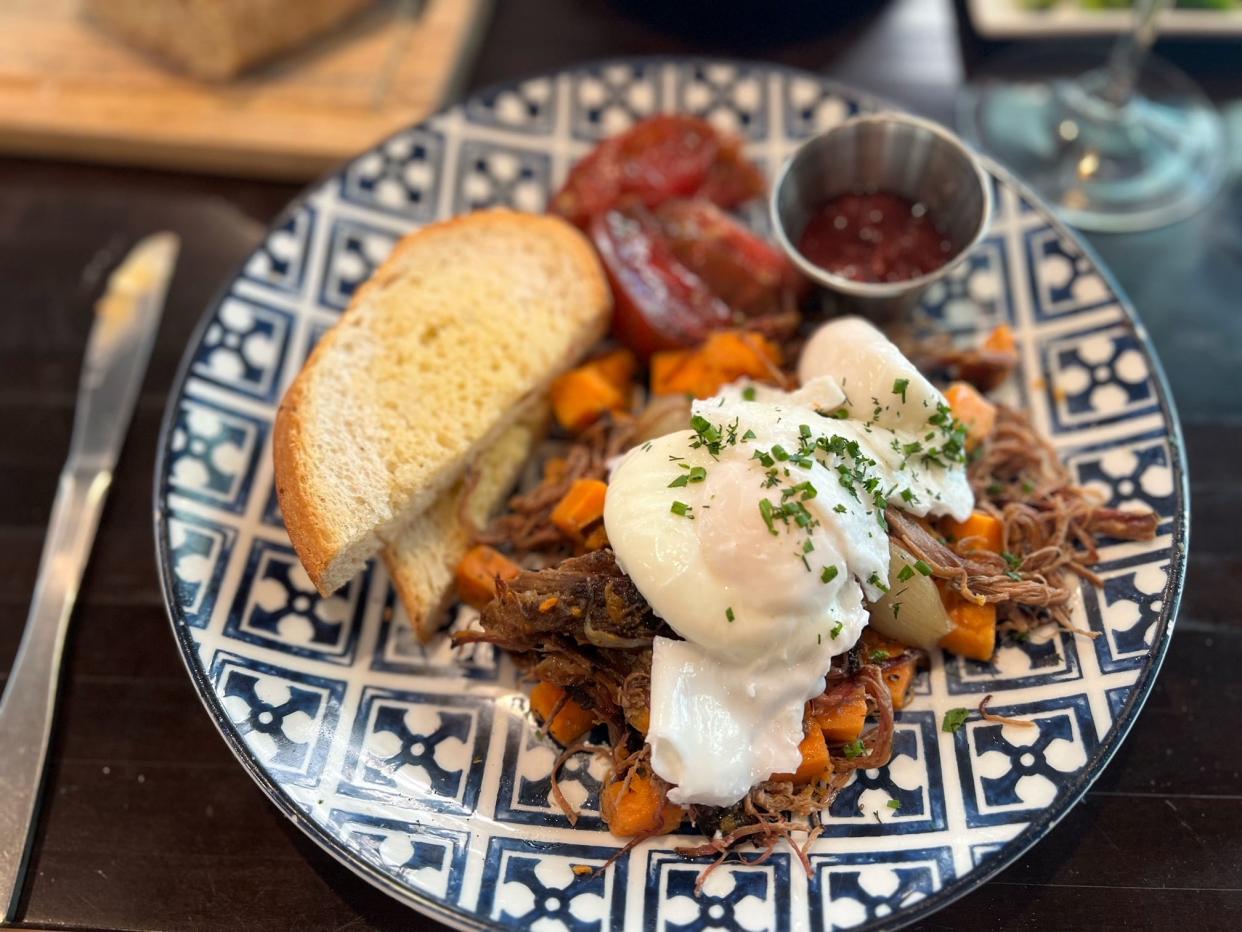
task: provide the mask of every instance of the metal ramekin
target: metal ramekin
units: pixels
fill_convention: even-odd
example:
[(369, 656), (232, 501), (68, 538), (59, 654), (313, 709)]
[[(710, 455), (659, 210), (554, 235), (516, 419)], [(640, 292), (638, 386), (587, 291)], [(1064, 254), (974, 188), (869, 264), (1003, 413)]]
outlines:
[[(985, 235), (993, 208), (990, 179), (970, 149), (949, 131), (932, 122), (902, 113), (887, 112), (854, 117), (808, 140), (786, 160), (777, 177), (770, 199), (771, 224), (779, 244), (805, 275), (845, 299), (852, 308), (874, 317), (890, 317), (914, 307), (924, 291), (961, 261)], [(795, 246), (813, 212), (831, 197), (848, 192), (890, 192), (924, 204), (952, 245), (952, 254), (943, 266), (925, 275), (896, 283), (864, 283), (838, 276), (810, 262)]]

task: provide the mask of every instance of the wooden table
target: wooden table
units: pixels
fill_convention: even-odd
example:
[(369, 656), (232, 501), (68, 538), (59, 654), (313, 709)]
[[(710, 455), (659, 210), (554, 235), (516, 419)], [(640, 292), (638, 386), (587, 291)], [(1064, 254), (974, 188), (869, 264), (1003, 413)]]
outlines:
[[(66, 451), (80, 361), (100, 277), (138, 236), (165, 227), (180, 233), (184, 246), (158, 342), (85, 583), (71, 638), (43, 811), (21, 912), (24, 927), (151, 929), (410, 928), (424, 922), (332, 861), (269, 805), (225, 748), (194, 695), (174, 646), (156, 582), (151, 525), (151, 481), (158, 423), (175, 367), (200, 310), (295, 188), (273, 184), (25, 161), (0, 161), (0, 279), (6, 284), (0, 336), (0, 561), (0, 671), (11, 663), (27, 608), (57, 475)], [(1242, 928), (1242, 613), (1242, 498), (1235, 477), (1242, 446), (1242, 189), (1235, 184), (1208, 212), (1176, 227), (1144, 235), (1093, 238), (1152, 332), (1181, 409), (1190, 454), (1194, 528), (1187, 593), (1164, 671), (1131, 737), (1089, 794), (1042, 843), (991, 883), (940, 913), (929, 924), (953, 929)], [(746, 42), (744, 53), (817, 69), (946, 120), (963, 70), (948, 2), (901, 0), (839, 26), (833, 34)], [(500, 4), (471, 83), (476, 86), (605, 54), (738, 51), (729, 36), (689, 39), (673, 24), (652, 24), (632, 11), (660, 4), (569, 0), (516, 0)], [(1201, 75), (1222, 100), (1242, 94), (1242, 67), (1210, 66)]]

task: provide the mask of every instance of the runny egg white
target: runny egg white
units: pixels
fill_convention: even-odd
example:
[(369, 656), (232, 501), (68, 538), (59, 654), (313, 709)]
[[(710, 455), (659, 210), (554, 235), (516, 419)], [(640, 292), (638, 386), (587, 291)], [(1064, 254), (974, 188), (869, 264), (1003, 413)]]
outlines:
[(799, 368), (804, 385), (795, 392), (737, 385), (693, 406), (693, 428), (654, 439), (631, 451), (613, 471), (605, 504), (604, 524), (619, 564), (653, 608), (683, 640), (657, 638), (654, 645), (649, 740), (654, 771), (677, 787), (669, 794), (674, 802), (729, 806), (770, 775), (798, 769), (804, 702), (821, 692), (832, 657), (853, 647), (868, 619), (864, 599), (878, 600), (888, 576), (889, 549), (882, 511), (890, 504), (920, 515), (967, 517), (974, 503), (960, 459), (944, 455), (943, 396), (877, 330), (858, 318), (843, 318), (820, 329), (809, 342)]

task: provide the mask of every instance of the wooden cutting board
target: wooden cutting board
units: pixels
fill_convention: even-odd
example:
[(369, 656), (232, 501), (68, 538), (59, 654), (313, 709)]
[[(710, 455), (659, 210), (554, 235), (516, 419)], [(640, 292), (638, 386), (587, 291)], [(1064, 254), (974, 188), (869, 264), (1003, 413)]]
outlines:
[(78, 16), (77, 0), (1, 0), (0, 5), (0, 152), (101, 161), (295, 180), (313, 178), (386, 135), (433, 112), (457, 89), (484, 29), (492, 0), (427, 0), (420, 15), (418, 3), (387, 0), (330, 35), (228, 84), (215, 85), (184, 77), (106, 34)]

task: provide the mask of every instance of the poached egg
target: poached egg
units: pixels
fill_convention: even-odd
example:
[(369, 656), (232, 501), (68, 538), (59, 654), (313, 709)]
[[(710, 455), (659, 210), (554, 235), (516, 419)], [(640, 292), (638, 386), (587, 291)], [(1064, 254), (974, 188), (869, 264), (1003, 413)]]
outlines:
[(616, 558), (655, 612), (683, 639), (654, 639), (649, 740), (654, 771), (673, 785), (672, 802), (728, 806), (772, 774), (797, 770), (805, 702), (822, 692), (832, 659), (855, 645), (868, 619), (866, 603), (882, 596), (888, 577), (889, 549), (883, 510), (890, 504), (918, 515), (968, 516), (974, 504), (959, 451), (954, 449), (944, 398), (884, 336), (860, 318), (844, 318), (823, 326), (808, 343), (799, 365), (802, 387), (790, 393), (762, 386), (734, 385), (692, 407), (691, 429), (662, 436), (631, 450), (612, 471), (603, 520)]

